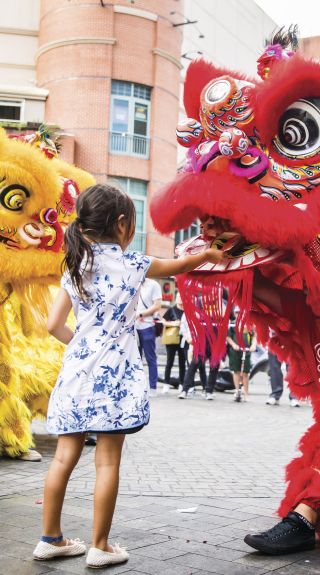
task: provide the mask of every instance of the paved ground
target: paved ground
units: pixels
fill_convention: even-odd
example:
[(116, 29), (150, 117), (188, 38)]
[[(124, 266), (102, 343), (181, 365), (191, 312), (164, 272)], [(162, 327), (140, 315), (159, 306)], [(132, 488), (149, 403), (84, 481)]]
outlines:
[[(124, 573), (134, 575), (204, 575), (212, 573), (224, 575), (306, 575), (320, 574), (320, 551), (275, 558), (268, 558), (250, 550), (242, 541), (247, 532), (271, 526), (276, 522), (273, 513), (283, 492), (283, 467), (293, 454), (298, 438), (311, 422), (311, 408), (305, 405), (300, 408), (290, 408), (286, 397), (278, 408), (265, 406), (266, 382), (261, 375), (252, 386), (251, 402), (244, 404), (234, 404), (230, 394), (218, 394), (212, 403), (202, 399), (200, 393), (192, 400), (178, 400), (173, 389), (168, 396), (160, 395), (152, 400), (152, 420), (149, 426), (139, 434), (129, 437), (125, 447), (122, 467), (120, 492), (111, 539), (126, 545), (131, 552), (128, 564), (106, 570), (110, 575)], [(55, 438), (44, 435), (44, 425), (35, 423), (37, 446), (44, 456), (42, 463), (31, 463), (0, 459), (0, 575), (35, 575), (39, 574), (63, 575), (88, 573), (83, 558), (59, 560), (51, 562), (33, 562), (30, 556), (40, 532), (41, 503), (43, 479), (55, 447)], [(70, 483), (64, 513), (64, 532), (70, 536), (79, 537), (90, 543), (91, 505), (94, 481), (93, 448), (87, 447)]]

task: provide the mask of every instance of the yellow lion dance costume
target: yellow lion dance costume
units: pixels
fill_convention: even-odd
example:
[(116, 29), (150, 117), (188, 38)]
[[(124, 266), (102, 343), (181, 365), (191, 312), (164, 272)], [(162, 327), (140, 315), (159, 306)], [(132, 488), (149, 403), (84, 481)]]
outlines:
[(56, 147), (45, 127), (41, 127), (37, 133), (22, 137), (8, 137), (0, 127), (0, 352), (0, 452), (14, 458), (26, 452), (33, 444), (30, 425), (33, 418), (39, 416), (45, 417), (48, 399), (59, 369), (62, 349), (44, 330), (44, 321), (51, 298), (50, 289), (60, 281), (64, 229), (74, 217), (76, 196), (83, 190), (94, 183), (93, 177), (86, 172), (58, 159)]

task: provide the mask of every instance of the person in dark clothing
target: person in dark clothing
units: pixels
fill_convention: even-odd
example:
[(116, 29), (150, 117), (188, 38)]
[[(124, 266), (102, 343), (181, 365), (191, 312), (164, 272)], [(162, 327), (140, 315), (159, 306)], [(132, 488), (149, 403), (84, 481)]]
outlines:
[[(271, 391), (271, 393), (269, 397), (266, 402), (267, 405), (279, 405), (279, 401), (283, 393), (283, 376), (281, 368), (281, 363), (275, 354), (268, 350), (269, 368)], [(289, 394), (290, 406), (293, 407), (299, 407), (300, 404), (296, 397), (290, 392)]]
[(207, 400), (213, 400), (214, 396), (214, 387), (219, 369), (219, 365), (214, 367), (215, 368), (210, 367), (209, 377), (207, 377), (206, 370), (205, 361), (200, 358), (193, 358), (187, 370), (185, 377), (182, 391), (179, 395), (179, 399), (184, 399), (188, 397), (189, 390), (195, 386), (195, 375), (197, 370), (199, 370), (200, 380)]
[(207, 400), (212, 400), (214, 397), (214, 389), (219, 369), (219, 364), (214, 367), (210, 366), (209, 378), (207, 377), (206, 368), (206, 361), (211, 359), (211, 350), (209, 340), (206, 343), (206, 354), (205, 358), (198, 357), (200, 358), (193, 357), (188, 367), (184, 380), (182, 392), (177, 396), (181, 399), (186, 399), (191, 388), (194, 388), (195, 384), (195, 375), (197, 370), (199, 370), (200, 380)]
[[(167, 359), (165, 370), (165, 381), (163, 387), (163, 392), (168, 393), (170, 386), (170, 377), (176, 354), (178, 353), (179, 367), (179, 384), (183, 385), (185, 374), (185, 369), (186, 361), (184, 349), (181, 346), (181, 341), (182, 337), (180, 335), (178, 343), (166, 345)], [(183, 305), (180, 294), (177, 293), (175, 305), (169, 308), (168, 309), (163, 316), (163, 320), (164, 327), (180, 327), (181, 320), (183, 313)]]

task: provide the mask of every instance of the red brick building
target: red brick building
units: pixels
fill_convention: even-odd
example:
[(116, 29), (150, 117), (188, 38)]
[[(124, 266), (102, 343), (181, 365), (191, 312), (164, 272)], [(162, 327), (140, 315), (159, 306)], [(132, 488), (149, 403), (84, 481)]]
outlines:
[(182, 37), (181, 28), (172, 26), (171, 10), (183, 12), (182, 0), (45, 0), (41, 0), (39, 35), (39, 47), (36, 55), (38, 87), (49, 91), (45, 112), (45, 122), (58, 125), (64, 132), (64, 157), (94, 174), (98, 181), (105, 181), (107, 177), (119, 179), (124, 187), (134, 198), (137, 210), (137, 223), (136, 248), (158, 256), (172, 256), (174, 239), (157, 235), (149, 218), (148, 201), (153, 190), (174, 176), (177, 164), (176, 144), (174, 128), (178, 119), (179, 105), (180, 57)]

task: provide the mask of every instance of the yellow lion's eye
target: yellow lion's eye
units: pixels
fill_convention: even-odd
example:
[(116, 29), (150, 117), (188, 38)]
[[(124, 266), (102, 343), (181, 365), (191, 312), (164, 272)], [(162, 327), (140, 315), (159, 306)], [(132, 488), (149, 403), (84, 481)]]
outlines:
[(11, 211), (21, 211), (26, 200), (30, 195), (27, 189), (22, 186), (18, 184), (13, 184), (8, 186), (7, 186), (1, 190), (0, 195), (0, 204), (5, 208)]

